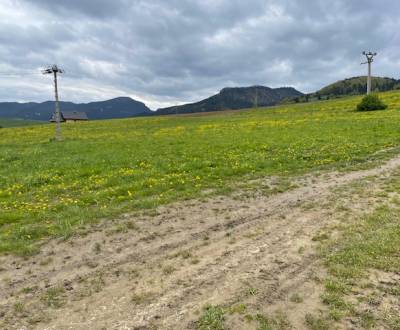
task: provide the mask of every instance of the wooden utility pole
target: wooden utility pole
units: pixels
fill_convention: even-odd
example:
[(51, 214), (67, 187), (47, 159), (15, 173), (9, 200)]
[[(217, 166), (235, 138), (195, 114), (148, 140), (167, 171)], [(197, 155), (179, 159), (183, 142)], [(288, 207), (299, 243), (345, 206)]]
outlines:
[(65, 72), (56, 65), (54, 65), (42, 71), (43, 74), (53, 74), (54, 78), (55, 96), (55, 110), (56, 128), (56, 132), (55, 139), (59, 141), (62, 139), (61, 132), (61, 114), (59, 102), (58, 89), (58, 84), (57, 77), (58, 73), (62, 73)]
[(374, 56), (378, 55), (377, 54), (377, 53), (368, 52), (368, 54), (365, 50), (362, 54), (366, 56), (367, 60), (367, 62), (361, 64), (368, 64), (368, 69), (367, 88), (367, 95), (371, 93), (372, 79), (372, 72), (371, 74), (372, 68), (371, 70), (372, 63), (374, 60)]

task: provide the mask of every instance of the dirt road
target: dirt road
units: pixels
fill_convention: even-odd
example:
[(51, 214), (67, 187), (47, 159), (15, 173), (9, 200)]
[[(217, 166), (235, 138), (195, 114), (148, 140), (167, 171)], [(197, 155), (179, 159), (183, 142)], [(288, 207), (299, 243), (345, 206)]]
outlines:
[[(10, 256), (0, 257), (0, 328), (11, 329), (194, 329), (205, 304), (225, 306), (233, 311), (226, 316), (226, 329), (257, 329), (257, 324), (250, 315), (283, 315), (294, 329), (305, 329), (305, 314), (323, 309), (320, 299), (322, 288), (317, 279), (325, 274), (315, 248), (318, 235), (340, 220), (334, 205), (338, 202), (332, 190), (371, 176), (386, 176), (400, 165), (400, 156), (376, 168), (346, 173), (326, 173), (318, 176), (310, 175), (296, 179), (296, 188), (269, 196), (256, 192), (250, 197), (239, 194), (233, 196), (213, 198), (207, 201), (192, 201), (160, 207), (157, 211), (158, 215), (138, 216), (127, 215), (114, 221), (106, 221), (92, 229), (87, 235), (66, 240), (53, 240), (44, 246), (40, 254), (26, 260)], [(348, 200), (354, 212), (364, 212), (371, 206), (367, 200)]]

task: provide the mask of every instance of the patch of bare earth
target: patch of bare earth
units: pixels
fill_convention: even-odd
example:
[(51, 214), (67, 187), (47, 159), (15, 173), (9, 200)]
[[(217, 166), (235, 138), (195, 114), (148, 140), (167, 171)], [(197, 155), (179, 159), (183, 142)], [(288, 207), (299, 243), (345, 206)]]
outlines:
[[(193, 329), (203, 308), (207, 303), (227, 307), (242, 305), (240, 312), (227, 313), (225, 324), (228, 329), (256, 329), (257, 323), (245, 315), (284, 313), (294, 329), (305, 329), (305, 315), (324, 309), (320, 297), (323, 288), (318, 279), (324, 275), (315, 247), (322, 232), (340, 220), (332, 202), (334, 189), (371, 176), (386, 176), (400, 165), (400, 158), (394, 158), (382, 166), (372, 169), (347, 173), (333, 173), (317, 176), (308, 175), (297, 180), (298, 188), (270, 196), (255, 193), (252, 197), (217, 197), (204, 202), (192, 201), (160, 207), (154, 216), (125, 216), (114, 221), (106, 221), (83, 237), (75, 237), (65, 241), (55, 239), (44, 246), (39, 255), (26, 260), (11, 256), (1, 256), (0, 261), (0, 328), (17, 329)], [(354, 198), (351, 202), (352, 212), (365, 212), (373, 207), (373, 200)]]

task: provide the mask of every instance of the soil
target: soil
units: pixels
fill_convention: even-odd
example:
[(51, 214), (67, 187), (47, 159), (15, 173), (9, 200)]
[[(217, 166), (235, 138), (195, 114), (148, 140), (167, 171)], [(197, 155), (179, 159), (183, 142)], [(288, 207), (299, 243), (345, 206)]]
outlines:
[[(91, 228), (89, 232), (64, 240), (53, 240), (45, 244), (38, 255), (25, 259), (9, 255), (0, 257), (0, 329), (195, 329), (205, 304), (219, 305), (231, 310), (226, 316), (226, 329), (257, 329), (257, 323), (248, 316), (259, 314), (274, 316), (283, 313), (294, 329), (305, 329), (305, 314), (324, 310), (320, 297), (323, 287), (319, 280), (325, 275), (317, 251), (318, 237), (341, 220), (335, 206), (337, 202), (334, 190), (372, 176), (384, 177), (400, 166), (400, 156), (376, 168), (345, 173), (334, 172), (317, 175), (308, 175), (295, 180), (296, 188), (269, 196), (255, 190), (251, 195), (238, 192), (234, 195), (214, 197), (205, 201), (195, 200), (177, 203), (158, 208), (156, 215), (124, 215), (118, 219), (105, 221)], [(353, 213), (369, 211), (371, 201), (356, 198), (350, 201)]]

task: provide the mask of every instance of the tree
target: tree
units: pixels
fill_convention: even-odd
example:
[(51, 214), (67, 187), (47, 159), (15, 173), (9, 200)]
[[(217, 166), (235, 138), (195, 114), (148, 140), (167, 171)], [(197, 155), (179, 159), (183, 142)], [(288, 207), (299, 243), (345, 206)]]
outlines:
[(370, 94), (365, 96), (362, 100), (357, 106), (357, 111), (366, 111), (383, 110), (387, 108), (387, 105), (382, 102), (378, 95), (374, 94)]

